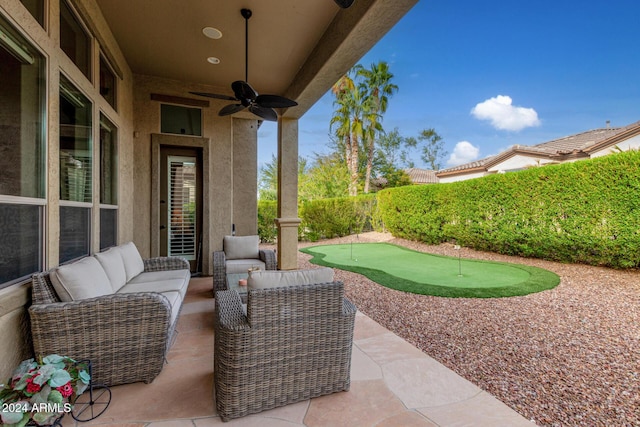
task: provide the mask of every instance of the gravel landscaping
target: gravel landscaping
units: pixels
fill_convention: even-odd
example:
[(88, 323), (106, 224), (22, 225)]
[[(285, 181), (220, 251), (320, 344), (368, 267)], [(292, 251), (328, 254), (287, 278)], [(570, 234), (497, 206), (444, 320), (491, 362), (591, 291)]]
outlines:
[[(493, 299), (446, 298), (404, 293), (383, 287), (358, 274), (336, 270), (336, 279), (344, 281), (348, 296), (362, 312), (421, 349), (427, 354), (495, 396), (527, 418), (543, 426), (640, 426), (640, 272), (615, 270), (581, 265), (573, 265), (480, 252), (462, 248), (461, 257), (519, 263), (545, 268), (558, 274), (562, 282), (554, 289), (525, 296)], [(450, 244), (431, 246), (392, 237), (381, 233), (366, 233), (361, 235), (329, 240), (316, 243), (301, 243), (300, 247), (321, 244), (376, 241), (386, 241), (420, 251), (453, 256), (459, 255)], [(314, 268), (306, 254), (299, 253), (299, 268)]]

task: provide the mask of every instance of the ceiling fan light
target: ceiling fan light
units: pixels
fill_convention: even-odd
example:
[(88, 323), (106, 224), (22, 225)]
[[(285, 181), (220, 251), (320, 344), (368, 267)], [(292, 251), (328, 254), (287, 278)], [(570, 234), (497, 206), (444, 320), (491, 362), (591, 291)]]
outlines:
[(205, 36), (212, 39), (219, 39), (222, 37), (222, 33), (219, 29), (211, 27), (204, 27), (202, 31)]
[(210, 63), (216, 65), (220, 63), (220, 59), (216, 57), (208, 57), (207, 60)]

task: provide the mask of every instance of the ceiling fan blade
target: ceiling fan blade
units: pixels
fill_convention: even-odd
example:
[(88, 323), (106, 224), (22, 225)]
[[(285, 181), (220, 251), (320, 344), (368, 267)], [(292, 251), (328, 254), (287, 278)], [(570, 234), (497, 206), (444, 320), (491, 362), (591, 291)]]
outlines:
[(266, 94), (264, 95), (258, 95), (255, 102), (261, 107), (272, 108), (286, 108), (296, 106), (299, 104), (294, 101), (284, 97), (276, 95), (270, 95)]
[(339, 7), (344, 8), (349, 8), (354, 2), (354, 0), (334, 0)]
[(204, 92), (189, 92), (189, 93), (200, 96), (218, 99), (225, 100), (234, 101), (236, 101), (239, 100), (234, 97), (226, 95), (217, 94)]
[(244, 101), (253, 101), (256, 99), (257, 95), (256, 91), (245, 81), (234, 81), (231, 86), (237, 99), (244, 103)]
[(218, 114), (220, 116), (225, 116), (233, 114), (243, 110), (247, 107), (241, 104), (229, 104), (221, 109)]
[(277, 113), (273, 109), (260, 106), (254, 104), (249, 106), (249, 111), (258, 116), (266, 120), (271, 121), (277, 121)]

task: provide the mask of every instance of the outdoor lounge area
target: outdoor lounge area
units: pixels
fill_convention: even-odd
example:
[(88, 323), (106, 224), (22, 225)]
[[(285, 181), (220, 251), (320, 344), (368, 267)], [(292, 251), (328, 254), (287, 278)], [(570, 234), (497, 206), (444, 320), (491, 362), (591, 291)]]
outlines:
[[(470, 249), (461, 241), (442, 240), (440, 245), (428, 245), (402, 235), (355, 236), (355, 241), (388, 241), (412, 250), (451, 257), (460, 277), (463, 258), (528, 265), (558, 274), (559, 282), (534, 293), (503, 298), (454, 298), (406, 292), (333, 265), (331, 280), (319, 282), (333, 301), (327, 305), (306, 288), (273, 292), (257, 310), (251, 293), (224, 290), (230, 280), (238, 282), (255, 267), (279, 273), (319, 268), (300, 249), (313, 243), (298, 241), (305, 229), (300, 158), (307, 141), (304, 118), (313, 117), (313, 105), (322, 105), (332, 87), (416, 6), (446, 4), (411, 0), (225, 0), (1, 0), (0, 7), (0, 380), (12, 404), (23, 390), (40, 400), (64, 401), (88, 383), (87, 360), (69, 361), (69, 357), (94, 359), (94, 379), (111, 387), (107, 411), (85, 424), (64, 416), (63, 426), (182, 427), (217, 425), (260, 426), (410, 426), (640, 425), (640, 273), (637, 262), (612, 268), (580, 261), (555, 262), (541, 256), (522, 258)], [(340, 377), (321, 393), (297, 396), (274, 409), (253, 408), (224, 415), (217, 405), (216, 375), (225, 375), (232, 389), (237, 376), (246, 376), (252, 391), (234, 389), (230, 394), (240, 405), (261, 400), (262, 393), (279, 386), (273, 375), (266, 380), (247, 373), (255, 360), (266, 366), (274, 359), (264, 348), (281, 346), (284, 360), (314, 359), (298, 346), (313, 341), (314, 333), (277, 331), (290, 348), (254, 329), (256, 319), (270, 327), (282, 320), (295, 330), (303, 316), (292, 315), (296, 304), (313, 314), (312, 327), (340, 344), (340, 364), (321, 353), (323, 370)], [(273, 232), (256, 256), (228, 249), (224, 237), (259, 236), (258, 179), (267, 120), (272, 121), (276, 185), (273, 189)], [(627, 244), (637, 254), (637, 211), (629, 209), (628, 239), (608, 228), (617, 223), (593, 217), (613, 261), (618, 261), (619, 245)], [(614, 195), (633, 202), (640, 185), (633, 184)], [(327, 331), (322, 311), (328, 306), (337, 326)], [(231, 314), (225, 326), (216, 320), (223, 304)], [(352, 246), (354, 235), (324, 243)], [(61, 353), (45, 361), (21, 362), (46, 353)], [(623, 212), (598, 200), (600, 212)], [(51, 376), (35, 383), (37, 365)], [(250, 360), (245, 343), (256, 336), (264, 342), (253, 342)], [(570, 200), (595, 212), (599, 211), (565, 192)], [(548, 179), (540, 180), (551, 195), (558, 193)], [(585, 214), (566, 218), (579, 228)], [(429, 47), (429, 42), (412, 34), (411, 41)], [(220, 358), (221, 340), (232, 350)], [(429, 13), (427, 22), (449, 22)], [(219, 275), (218, 265), (237, 267)], [(529, 191), (514, 192), (531, 202)], [(135, 255), (120, 250), (135, 244)], [(291, 372), (307, 372), (303, 362)], [(221, 325), (235, 337), (222, 337)], [(517, 226), (506, 213), (504, 224)], [(78, 272), (74, 266), (92, 259)]]
[(350, 391), (336, 393), (244, 417), (223, 423), (215, 410), (213, 387), (213, 317), (214, 301), (211, 297), (211, 277), (191, 278), (177, 327), (177, 339), (167, 356), (167, 362), (159, 376), (151, 384), (137, 383), (113, 387), (111, 404), (104, 414), (89, 423), (77, 423), (67, 415), (63, 420), (63, 426), (88, 426), (92, 425), (142, 427), (202, 427), (215, 425), (246, 426), (422, 426), (426, 427), (464, 425), (485, 426), (531, 426), (530, 422), (489, 394), (457, 375), (416, 348), (361, 313), (356, 314)]

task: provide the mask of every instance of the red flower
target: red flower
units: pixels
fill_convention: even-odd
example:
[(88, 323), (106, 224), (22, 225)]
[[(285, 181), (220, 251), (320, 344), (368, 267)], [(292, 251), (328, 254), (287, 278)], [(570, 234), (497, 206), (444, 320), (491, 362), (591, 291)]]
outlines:
[(56, 388), (56, 390), (60, 392), (63, 397), (66, 398), (70, 397), (73, 393), (73, 388), (70, 381), (68, 383), (62, 386)]
[(34, 383), (33, 381), (38, 375), (35, 376), (27, 379), (26, 381), (27, 385), (26, 388), (26, 392), (32, 394), (38, 393), (41, 389), (41, 385)]

